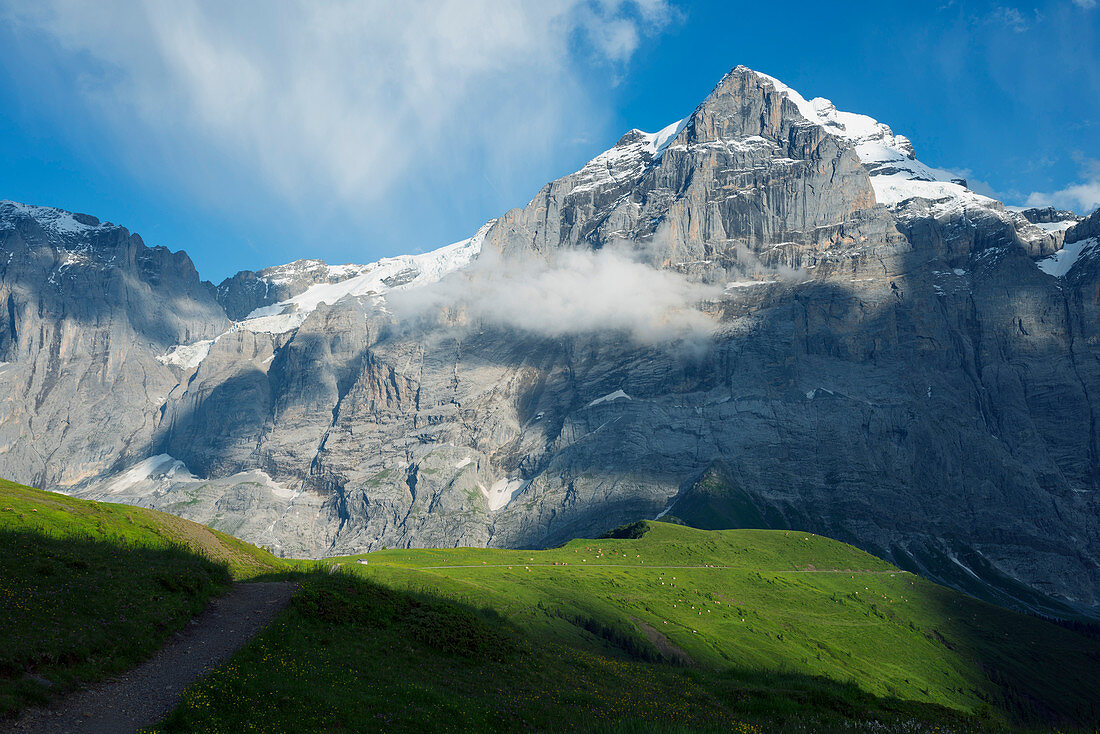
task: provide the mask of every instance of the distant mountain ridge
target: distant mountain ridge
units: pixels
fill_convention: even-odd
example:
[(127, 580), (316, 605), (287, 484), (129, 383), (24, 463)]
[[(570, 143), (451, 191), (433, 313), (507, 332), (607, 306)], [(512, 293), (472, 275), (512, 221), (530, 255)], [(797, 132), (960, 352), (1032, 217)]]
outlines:
[[(0, 424), (0, 475), (49, 488), (165, 509), (292, 555), (333, 555), (387, 547), (464, 545), (543, 546), (658, 514), (705, 527), (741, 525), (806, 529), (853, 543), (898, 564), (1006, 605), (1065, 616), (1100, 614), (1100, 486), (1098, 315), (1100, 212), (1087, 217), (1051, 209), (1016, 210), (969, 190), (959, 176), (921, 164), (909, 140), (869, 117), (839, 111), (826, 99), (809, 100), (768, 76), (737, 66), (691, 115), (655, 134), (634, 130), (577, 172), (546, 185), (530, 203), (486, 224), (472, 238), (429, 253), (337, 267), (313, 259), (237, 275), (216, 286), (201, 282), (185, 254), (145, 246), (134, 234), (83, 215), (5, 202), (0, 208), (0, 394), (12, 411)], [(611, 308), (605, 293), (625, 281), (620, 307), (639, 310), (631, 320), (567, 324), (580, 307)]]

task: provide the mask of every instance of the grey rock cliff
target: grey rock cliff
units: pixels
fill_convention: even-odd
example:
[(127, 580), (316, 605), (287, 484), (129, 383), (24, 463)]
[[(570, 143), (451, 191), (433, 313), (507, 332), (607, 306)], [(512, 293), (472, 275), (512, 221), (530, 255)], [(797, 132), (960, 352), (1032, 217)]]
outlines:
[(229, 322), (185, 254), (145, 246), (139, 236), (88, 216), (0, 201), (0, 363), (0, 391), (5, 408), (0, 424), (0, 450), (6, 477), (47, 487), (69, 488), (147, 456), (158, 413), (179, 377), (155, 358), (173, 344), (211, 338), (226, 328)]

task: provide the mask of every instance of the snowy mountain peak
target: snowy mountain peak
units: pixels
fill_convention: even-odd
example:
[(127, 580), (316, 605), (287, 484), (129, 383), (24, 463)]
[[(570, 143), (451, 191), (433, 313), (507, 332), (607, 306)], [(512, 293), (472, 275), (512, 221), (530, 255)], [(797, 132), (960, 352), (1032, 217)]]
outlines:
[(3, 199), (0, 203), (0, 228), (13, 228), (13, 222), (21, 218), (32, 219), (48, 232), (63, 236), (79, 236), (91, 230), (113, 228), (113, 224), (101, 222), (98, 218), (89, 215), (70, 212), (53, 207), (30, 205)]
[[(860, 160), (868, 171), (877, 201), (892, 208), (916, 197), (932, 201), (958, 200), (983, 206), (1000, 206), (994, 200), (971, 191), (963, 177), (950, 171), (931, 167), (917, 160), (911, 140), (907, 136), (897, 134), (887, 125), (866, 115), (839, 110), (834, 103), (823, 97), (809, 99), (775, 77), (738, 65), (720, 80), (706, 100), (711, 100), (721, 95), (735, 77), (754, 76), (758, 83), (768, 85), (791, 101), (808, 123), (819, 125), (829, 133), (852, 143)], [(679, 120), (654, 133), (634, 129), (625, 134), (613, 147), (592, 159), (573, 178), (573, 192), (582, 192), (626, 182), (638, 176), (648, 166), (658, 163), (663, 153), (709, 102), (705, 101), (691, 116)]]
[(967, 199), (975, 203), (992, 204), (994, 200), (969, 190), (965, 178), (950, 171), (931, 167), (917, 160), (912, 143), (907, 137), (895, 134), (889, 126), (866, 115), (838, 110), (830, 100), (819, 97), (809, 101), (797, 91), (775, 78), (759, 72), (753, 72), (772, 84), (777, 91), (787, 96), (809, 122), (820, 125), (832, 134), (852, 142), (861, 161), (868, 170), (878, 202), (893, 207), (915, 197), (935, 201), (947, 199)]

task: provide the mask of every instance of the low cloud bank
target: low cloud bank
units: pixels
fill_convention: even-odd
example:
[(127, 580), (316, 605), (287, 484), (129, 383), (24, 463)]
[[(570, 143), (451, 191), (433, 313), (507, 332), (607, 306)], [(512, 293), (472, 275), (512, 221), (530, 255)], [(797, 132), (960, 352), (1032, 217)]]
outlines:
[(520, 329), (551, 337), (599, 331), (624, 331), (637, 342), (651, 344), (696, 341), (710, 337), (716, 326), (716, 319), (700, 310), (700, 303), (720, 297), (723, 288), (694, 282), (679, 274), (640, 263), (613, 247), (595, 251), (563, 251), (546, 260), (534, 258), (504, 260), (490, 257), (469, 269), (427, 287), (387, 294), (388, 307), (403, 321), (430, 318), (447, 311), (460, 313), (468, 321)]
[(1029, 206), (1054, 206), (1058, 208), (1071, 210), (1086, 215), (1100, 207), (1100, 178), (1077, 183), (1055, 192), (1034, 192), (1029, 195), (1026, 202)]

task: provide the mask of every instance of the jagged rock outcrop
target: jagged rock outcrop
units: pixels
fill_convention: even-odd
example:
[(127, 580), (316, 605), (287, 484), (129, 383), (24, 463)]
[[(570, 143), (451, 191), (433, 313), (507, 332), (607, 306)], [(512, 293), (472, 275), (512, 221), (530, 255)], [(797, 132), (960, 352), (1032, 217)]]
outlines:
[(627, 242), (654, 266), (683, 268), (698, 276), (719, 280), (750, 267), (762, 256), (768, 265), (799, 267), (817, 265), (818, 253), (865, 243), (890, 247), (901, 241), (884, 212), (874, 210), (874, 192), (854, 148), (799, 115), (798, 107), (766, 78), (740, 66), (725, 77), (703, 104), (687, 119), (654, 137), (633, 131), (579, 172), (547, 185), (526, 207), (507, 212), (486, 236), (486, 246), (506, 255), (528, 252), (547, 254), (564, 248), (601, 247), (613, 242)]
[[(1063, 272), (1067, 288), (1068, 311), (1072, 322), (1074, 339), (1073, 348), (1076, 358), (1075, 367), (1088, 373), (1094, 371), (1096, 350), (1100, 348), (1100, 208), (1088, 217), (1066, 232), (1066, 245), (1055, 257), (1040, 263), (1041, 268), (1052, 261), (1051, 270), (1056, 273)], [(1091, 449), (1095, 454), (1100, 452), (1094, 444)], [(1094, 474), (1092, 482), (1100, 481)]]
[(242, 271), (225, 280), (217, 287), (216, 297), (230, 319), (237, 321), (244, 320), (255, 310), (288, 300), (305, 292), (309, 287), (319, 284), (334, 284), (362, 274), (367, 266), (355, 265), (329, 266), (323, 260), (303, 259), (288, 264), (266, 268), (257, 272)]
[(1099, 209), (1086, 218), (1080, 220), (1073, 226), (1068, 229), (1065, 236), (1066, 243), (1076, 243), (1091, 238), (1100, 237), (1100, 211)]
[[(1100, 464), (1095, 417), (1100, 407), (1097, 276), (1090, 256), (1097, 218), (1031, 210), (1016, 213), (967, 189), (963, 179), (920, 163), (910, 142), (880, 123), (801, 96), (769, 77), (738, 66), (689, 117), (655, 134), (632, 131), (581, 170), (545, 186), (527, 206), (512, 210), (470, 239), (428, 255), (389, 260), (343, 273), (310, 260), (229, 280), (215, 294), (194, 283), (188, 301), (126, 320), (126, 333), (160, 335), (125, 353), (156, 378), (140, 390), (118, 381), (92, 387), (135, 427), (81, 459), (78, 441), (65, 444), (79, 476), (27, 473), (21, 439), (44, 440), (34, 392), (19, 381), (0, 385), (25, 411), (5, 424), (0, 473), (83, 494), (155, 506), (221, 527), (288, 554), (324, 555), (398, 546), (479, 545), (539, 547), (657, 514), (703, 525), (747, 524), (806, 529), (846, 540), (915, 570), (997, 601), (1059, 615), (1100, 611)], [(457, 297), (498, 272), (556, 272), (565, 253), (614, 252), (683, 279), (703, 301), (683, 304), (714, 320), (706, 339), (643, 339), (623, 328), (568, 329), (500, 318)], [(10, 360), (28, 374), (49, 362), (49, 347), (36, 342)], [(119, 276), (139, 292), (176, 272), (162, 264), (143, 280), (136, 265)], [(413, 316), (398, 307), (398, 293), (433, 293)], [(30, 280), (1, 270), (3, 287), (30, 299)], [(514, 290), (546, 282), (512, 277)]]
[(1048, 256), (1062, 249), (1067, 231), (1082, 219), (1073, 212), (1057, 210), (1052, 207), (1042, 207), (1010, 212), (1017, 230), (1029, 254), (1033, 256)]

